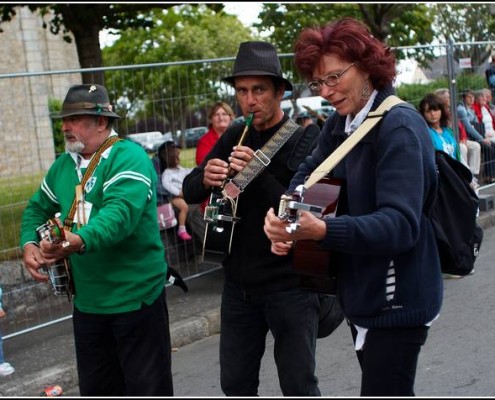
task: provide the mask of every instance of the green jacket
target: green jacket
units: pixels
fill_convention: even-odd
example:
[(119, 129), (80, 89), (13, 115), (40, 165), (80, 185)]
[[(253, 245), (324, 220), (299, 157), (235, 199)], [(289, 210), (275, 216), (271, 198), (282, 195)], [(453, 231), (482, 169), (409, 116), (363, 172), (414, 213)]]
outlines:
[[(76, 224), (71, 231), (80, 235), (87, 248), (83, 255), (75, 254), (70, 257), (75, 289), (74, 305), (82, 312), (101, 314), (126, 312), (139, 309), (143, 303), (151, 304), (163, 290), (166, 279), (167, 265), (157, 223), (156, 198), (156, 174), (146, 153), (138, 145), (122, 139), (104, 152), (96, 169), (84, 189), (85, 202), (92, 204), (87, 223), (78, 229)], [(75, 195), (75, 187), (80, 181), (77, 164), (77, 154), (67, 153), (60, 156), (49, 169), (40, 187), (30, 200), (23, 214), (21, 229), (21, 247), (30, 242), (39, 242), (35, 229), (60, 211), (62, 222), (69, 211)], [(85, 168), (79, 171), (84, 174)]]

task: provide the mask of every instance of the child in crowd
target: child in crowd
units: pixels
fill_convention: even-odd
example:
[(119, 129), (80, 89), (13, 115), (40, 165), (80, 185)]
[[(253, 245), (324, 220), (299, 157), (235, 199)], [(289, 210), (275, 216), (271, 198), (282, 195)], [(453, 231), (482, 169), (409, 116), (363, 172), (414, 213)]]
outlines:
[[(0, 376), (6, 376), (12, 374), (15, 370), (7, 361), (6, 363), (4, 359), (3, 346), (3, 339), (1, 333), (0, 334)], [(4, 318), (6, 314), (2, 306), (2, 289), (0, 286), (0, 318)]]
[(183, 198), (182, 193), (182, 183), (186, 175), (188, 175), (192, 168), (185, 168), (180, 165), (180, 147), (176, 145), (174, 141), (168, 141), (166, 144), (166, 166), (161, 177), (163, 188), (171, 194), (171, 204), (179, 210), (178, 219), (179, 225), (177, 235), (183, 240), (187, 241), (192, 239), (192, 237), (187, 231), (185, 226), (187, 218), (189, 207)]

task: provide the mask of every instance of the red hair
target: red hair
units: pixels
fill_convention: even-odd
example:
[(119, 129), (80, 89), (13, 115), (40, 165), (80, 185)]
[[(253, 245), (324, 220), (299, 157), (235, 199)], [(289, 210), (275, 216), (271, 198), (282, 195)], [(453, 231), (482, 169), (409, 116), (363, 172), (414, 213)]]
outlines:
[(348, 62), (357, 62), (356, 67), (369, 74), (370, 80), (374, 88), (379, 90), (392, 83), (396, 75), (396, 61), (395, 56), (390, 48), (374, 37), (363, 23), (355, 19), (347, 17), (320, 28), (307, 28), (302, 31), (295, 45), (295, 64), (302, 76), (308, 80), (313, 78), (313, 72), (319, 65), (323, 56), (330, 54), (335, 55)]

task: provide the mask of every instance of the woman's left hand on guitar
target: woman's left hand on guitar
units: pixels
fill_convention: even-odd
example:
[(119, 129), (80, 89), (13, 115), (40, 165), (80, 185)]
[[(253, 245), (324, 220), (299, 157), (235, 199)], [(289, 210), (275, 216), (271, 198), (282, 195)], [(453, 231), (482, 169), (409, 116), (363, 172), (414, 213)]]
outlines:
[(293, 242), (276, 242), (272, 241), (271, 248), (272, 253), (281, 256), (287, 255), (291, 249), (293, 245)]
[(274, 212), (273, 208), (270, 208), (265, 217), (264, 231), (268, 238), (273, 242), (291, 242), (299, 240), (322, 240), (326, 235), (326, 225), (324, 221), (307, 211), (298, 211), (297, 229), (289, 231), (285, 228), (289, 227), (289, 223), (280, 219)]

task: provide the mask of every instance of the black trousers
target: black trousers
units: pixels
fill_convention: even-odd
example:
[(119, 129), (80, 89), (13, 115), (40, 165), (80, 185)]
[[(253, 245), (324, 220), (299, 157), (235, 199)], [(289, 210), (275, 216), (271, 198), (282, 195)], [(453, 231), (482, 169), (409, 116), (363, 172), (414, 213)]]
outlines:
[[(414, 387), (418, 358), (421, 348), (427, 337), (429, 328), (425, 325), (420, 327), (402, 328), (372, 329), (368, 330), (363, 348), (356, 352), (362, 372), (361, 387), (361, 396), (414, 396)], [(351, 323), (351, 330), (354, 342), (357, 334), (355, 327)]]
[(222, 297), (220, 347), (220, 371), (221, 387), (226, 396), (258, 396), (259, 377), (261, 361), (266, 349), (266, 337), (270, 330), (274, 336), (274, 357), (283, 396), (321, 396), (318, 386), (318, 380), (315, 374), (316, 364), (315, 358), (316, 350), (316, 341), (320, 303), (316, 293), (296, 288), (267, 294), (249, 295), (229, 282), (225, 282)]
[(173, 389), (171, 367), (171, 349), (168, 313), (164, 292), (150, 305), (143, 305), (140, 310), (116, 314), (90, 314), (81, 312), (75, 308), (73, 315), (73, 322), (80, 392), (81, 396), (173, 396)]

